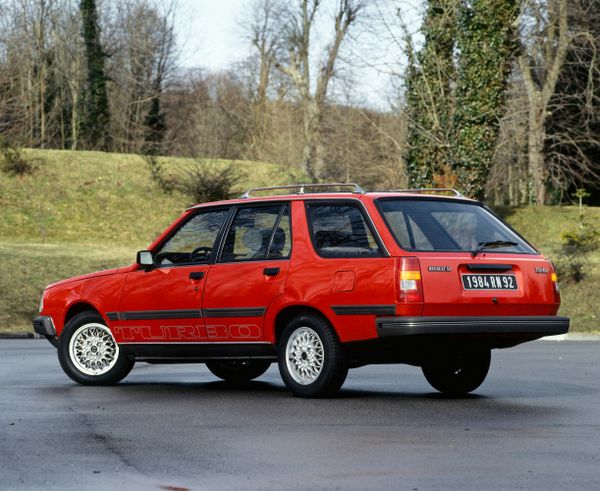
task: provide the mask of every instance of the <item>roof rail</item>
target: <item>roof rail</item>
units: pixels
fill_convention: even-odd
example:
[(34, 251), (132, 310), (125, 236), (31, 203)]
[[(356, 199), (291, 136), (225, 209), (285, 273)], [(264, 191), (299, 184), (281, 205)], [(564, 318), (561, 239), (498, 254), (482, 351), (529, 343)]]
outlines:
[(454, 196), (461, 197), (465, 197), (460, 192), (455, 189), (451, 188), (416, 188), (414, 189), (399, 189), (391, 190), (391, 192), (401, 192), (423, 194), (427, 194), (448, 193), (453, 193)]
[(251, 198), (251, 193), (263, 191), (281, 190), (290, 189), (298, 189), (298, 193), (289, 193), (292, 194), (305, 194), (305, 189), (340, 187), (351, 187), (352, 191), (346, 191), (358, 194), (364, 194), (365, 192), (358, 184), (354, 183), (313, 183), (309, 184), (301, 184), (277, 186), (252, 188), (245, 192), (241, 197), (242, 199)]

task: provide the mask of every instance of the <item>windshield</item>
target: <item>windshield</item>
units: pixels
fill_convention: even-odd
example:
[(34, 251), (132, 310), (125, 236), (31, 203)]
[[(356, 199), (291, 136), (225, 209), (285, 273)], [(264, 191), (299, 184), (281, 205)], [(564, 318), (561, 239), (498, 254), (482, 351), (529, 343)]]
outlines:
[(489, 250), (495, 252), (536, 254), (537, 252), (520, 237), (497, 218), (480, 205), (455, 201), (419, 199), (382, 198), (377, 201), (377, 205), (400, 247), (409, 251), (458, 251), (471, 252)]

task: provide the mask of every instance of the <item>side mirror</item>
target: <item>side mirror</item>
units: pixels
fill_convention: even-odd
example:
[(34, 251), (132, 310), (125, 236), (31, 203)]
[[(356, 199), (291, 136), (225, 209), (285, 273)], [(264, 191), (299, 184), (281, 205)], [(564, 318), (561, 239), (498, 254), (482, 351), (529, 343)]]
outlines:
[(151, 251), (143, 250), (145, 251), (138, 251), (137, 253), (136, 260), (137, 264), (141, 266), (142, 268), (147, 270), (151, 269), (155, 266), (154, 259), (153, 255)]

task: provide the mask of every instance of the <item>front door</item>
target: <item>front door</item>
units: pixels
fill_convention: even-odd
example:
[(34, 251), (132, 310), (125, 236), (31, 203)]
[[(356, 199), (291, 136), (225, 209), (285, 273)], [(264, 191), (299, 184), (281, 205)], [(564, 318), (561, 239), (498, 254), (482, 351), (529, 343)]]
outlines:
[(264, 339), (263, 322), (266, 309), (279, 295), (283, 294), (291, 250), (291, 237), (289, 204), (278, 204), (246, 206), (237, 208), (233, 221), (226, 234), (222, 249), (216, 262), (210, 266), (204, 292), (203, 309), (206, 331), (210, 339), (217, 342), (259, 342)]
[(220, 231), (224, 224), (229, 210), (226, 208), (197, 212), (187, 220), (154, 252), (156, 267), (148, 271), (141, 269), (129, 273), (125, 283), (119, 312), (113, 314), (116, 318), (113, 325), (117, 343), (172, 343), (209, 341), (202, 314), (202, 297), (209, 269), (209, 261), (216, 253), (213, 249)]

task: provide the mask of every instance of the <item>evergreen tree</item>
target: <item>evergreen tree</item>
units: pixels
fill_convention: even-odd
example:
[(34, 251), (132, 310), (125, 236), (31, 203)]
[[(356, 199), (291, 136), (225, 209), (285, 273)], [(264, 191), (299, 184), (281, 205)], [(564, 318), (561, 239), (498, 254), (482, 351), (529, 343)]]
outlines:
[(448, 157), (454, 106), (453, 88), (456, 75), (454, 56), (458, 0), (429, 0), (422, 28), (425, 43), (419, 52), (415, 53), (409, 41), (409, 63), (406, 80), (407, 98), (407, 113), (409, 120), (408, 150), (407, 159), (410, 187), (427, 187), (433, 185), (434, 177), (444, 173), (448, 165)]
[(519, 9), (519, 0), (462, 0), (460, 9), (457, 42), (457, 48), (459, 55), (454, 121), (455, 135), (451, 152), (452, 166), (458, 176), (460, 189), (471, 197), (480, 199), (484, 197), (486, 181), (492, 164), (498, 136), (500, 119), (503, 115), (507, 83), (518, 44), (515, 31), (515, 23)]
[(84, 41), (87, 66), (87, 84), (85, 97), (86, 107), (82, 123), (82, 137), (88, 147), (104, 150), (111, 150), (110, 116), (107, 92), (107, 78), (105, 74), (105, 64), (106, 54), (101, 45), (96, 0), (81, 0), (80, 9), (82, 20), (82, 36)]
[(158, 155), (160, 152), (166, 129), (165, 115), (161, 111), (160, 98), (160, 94), (153, 97), (150, 102), (150, 107), (144, 122), (146, 129), (144, 153), (148, 155)]

